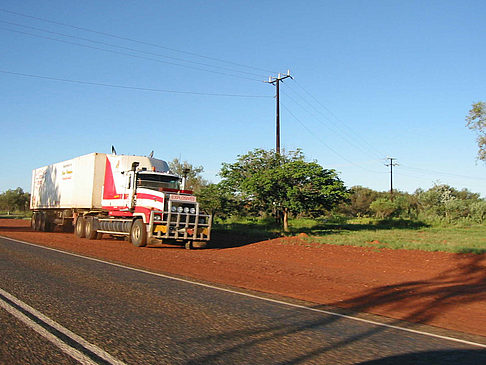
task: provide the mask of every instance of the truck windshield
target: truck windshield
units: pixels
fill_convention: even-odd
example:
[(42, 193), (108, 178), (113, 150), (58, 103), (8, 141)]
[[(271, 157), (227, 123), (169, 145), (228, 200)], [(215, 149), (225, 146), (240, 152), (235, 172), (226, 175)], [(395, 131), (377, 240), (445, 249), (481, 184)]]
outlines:
[(164, 189), (171, 189), (180, 190), (180, 180), (177, 176), (163, 175), (155, 174), (139, 173), (137, 176), (137, 187), (144, 188), (161, 191)]

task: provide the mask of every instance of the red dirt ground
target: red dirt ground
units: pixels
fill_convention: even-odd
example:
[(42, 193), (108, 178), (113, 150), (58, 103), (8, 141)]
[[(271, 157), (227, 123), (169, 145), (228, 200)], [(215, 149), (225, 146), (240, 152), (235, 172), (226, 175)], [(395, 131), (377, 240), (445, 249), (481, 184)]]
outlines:
[(297, 238), (281, 238), (253, 243), (244, 237), (215, 237), (210, 249), (186, 250), (178, 246), (162, 245), (137, 248), (125, 241), (106, 238), (94, 241), (76, 238), (73, 234), (34, 232), (30, 230), (30, 222), (25, 220), (0, 220), (0, 235), (128, 265), (157, 272), (171, 273), (258, 291), (277, 294), (313, 302), (319, 304), (350, 309), (479, 335), (486, 336), (486, 255), (462, 254), (382, 249), (310, 244)]

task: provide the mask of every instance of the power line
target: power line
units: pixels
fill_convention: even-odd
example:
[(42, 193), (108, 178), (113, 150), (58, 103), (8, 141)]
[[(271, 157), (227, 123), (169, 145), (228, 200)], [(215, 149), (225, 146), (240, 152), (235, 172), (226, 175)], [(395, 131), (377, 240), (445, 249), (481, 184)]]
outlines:
[(166, 93), (187, 94), (209, 96), (234, 97), (247, 98), (270, 98), (273, 96), (257, 95), (229, 94), (219, 93), (209, 93), (189, 91), (181, 91), (164, 89), (148, 88), (120, 85), (86, 81), (61, 78), (31, 74), (22, 73), (3, 70), (0, 70), (0, 73), (9, 74), (13, 75), (33, 78), (44, 79), (54, 81), (64, 82), (88, 85), (115, 88), (143, 91)]
[(284, 105), (282, 105), (285, 110), (298, 122), (313, 136), (323, 145), (332, 152), (340, 158), (346, 161), (352, 165), (369, 172), (381, 174), (383, 173), (367, 169), (360, 165), (348, 159), (342, 155), (334, 149), (325, 143), (317, 134), (313, 132), (298, 118)]
[(140, 59), (148, 60), (166, 64), (174, 65), (179, 67), (183, 67), (200, 71), (208, 72), (227, 76), (232, 77), (254, 81), (261, 82), (261, 80), (240, 76), (218, 71), (213, 70), (209, 70), (197, 67), (179, 64), (174, 62), (165, 61), (158, 59), (117, 51), (88, 45), (69, 41), (50, 37), (34, 34), (22, 31), (16, 30), (0, 27), (0, 29), (12, 32), (17, 33), (23, 34), (35, 37), (73, 45), (86, 48), (92, 49), (99, 50), (110, 53), (128, 56)]
[[(322, 120), (314, 113), (306, 108), (299, 102), (294, 98), (287, 93), (283, 91), (284, 94), (305, 111), (312, 115), (319, 123), (326, 127), (333, 132), (339, 135), (344, 141), (360, 150), (365, 153), (370, 153), (366, 149), (357, 144), (347, 135), (341, 130), (331, 124), (331, 121), (327, 122)], [(313, 107), (312, 104), (308, 103)]]
[(238, 63), (217, 58), (203, 55), (192, 52), (180, 50), (160, 45), (160, 44), (153, 43), (135, 39), (116, 35), (111, 33), (103, 32), (83, 27), (76, 26), (69, 24), (39, 17), (34, 16), (12, 11), (0, 8), (0, 11), (3, 12), (27, 18), (29, 18), (49, 23), (84, 31), (89, 32), (122, 40), (137, 43), (168, 50), (180, 53), (202, 58), (219, 62), (230, 64), (241, 67), (253, 69), (266, 72), (274, 73), (275, 72), (264, 69), (256, 67)]
[[(108, 46), (116, 48), (155, 56), (169, 59), (203, 66), (221, 69), (234, 72), (261, 77), (262, 75), (251, 72), (243, 71), (225, 67), (210, 64), (206, 63), (193, 61), (175, 57), (163, 55), (159, 53), (150, 52), (134, 48), (122, 46), (111, 43), (100, 41), (95, 40), (83, 37), (80, 37), (58, 32), (51, 31), (40, 28), (25, 25), (17, 23), (0, 20), (0, 22), (19, 27), (21, 27), (39, 31), (42, 32), (61, 36), (70, 38)], [(26, 33), (24, 34), (34, 35), (30, 33)], [(3, 28), (5, 30), (9, 29)]]
[[(295, 80), (293, 80), (295, 84), (301, 89), (310, 97), (320, 106), (330, 114), (335, 120), (339, 122), (349, 131), (350, 135), (352, 134), (356, 140), (360, 140), (363, 143), (367, 145), (370, 150), (373, 150), (377, 157), (383, 156), (383, 153), (382, 153), (360, 136), (355, 133), (352, 128), (347, 125), (343, 120), (338, 117), (327, 107), (323, 104), (313, 95)], [(313, 105), (309, 103), (308, 104), (310, 105), (315, 109)], [(302, 99), (307, 102), (305, 98)], [(321, 111), (320, 114), (324, 115)]]
[(434, 175), (436, 174), (449, 176), (454, 177), (469, 179), (471, 180), (486, 181), (486, 178), (482, 178), (469, 176), (464, 175), (438, 171), (427, 169), (418, 168), (412, 167), (405, 165), (402, 164), (401, 166), (406, 169), (419, 171), (430, 175)]

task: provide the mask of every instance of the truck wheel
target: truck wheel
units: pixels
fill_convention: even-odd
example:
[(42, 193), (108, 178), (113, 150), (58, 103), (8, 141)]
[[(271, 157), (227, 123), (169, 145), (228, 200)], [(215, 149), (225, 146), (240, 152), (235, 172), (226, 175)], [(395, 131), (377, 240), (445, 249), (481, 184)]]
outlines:
[(44, 232), (51, 232), (54, 230), (54, 226), (55, 226), (50, 216), (46, 213), (44, 215)]
[(31, 226), (32, 230), (37, 231), (38, 222), (37, 224), (37, 222), (39, 218), (39, 216), (38, 212), (34, 212), (31, 218)]
[(85, 221), (84, 217), (81, 217), (81, 216), (77, 218), (75, 228), (75, 235), (80, 238), (84, 238), (85, 236)]
[(147, 235), (146, 226), (141, 219), (138, 219), (133, 223), (130, 234), (130, 239), (133, 245), (137, 247), (142, 247), (146, 246), (147, 242)]
[(190, 250), (194, 248), (193, 246), (193, 242), (191, 241), (186, 241), (185, 244), (185, 249), (186, 249)]
[(94, 240), (98, 238), (97, 230), (95, 228), (95, 219), (92, 217), (87, 217), (85, 220), (85, 237), (91, 240)]
[(37, 214), (35, 220), (35, 225), (34, 230), (36, 231), (40, 231), (41, 229), (41, 212), (37, 212)]
[(39, 217), (40, 225), (39, 230), (43, 232), (46, 232), (47, 224), (47, 215), (43, 212), (41, 212)]

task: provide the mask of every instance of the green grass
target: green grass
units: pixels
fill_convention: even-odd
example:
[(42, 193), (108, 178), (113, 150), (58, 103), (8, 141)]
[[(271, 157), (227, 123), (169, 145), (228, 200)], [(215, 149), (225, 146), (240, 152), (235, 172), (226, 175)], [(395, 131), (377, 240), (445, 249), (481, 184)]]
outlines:
[[(416, 249), (426, 251), (439, 251), (459, 253), (474, 253), (479, 254), (486, 253), (486, 225), (438, 226), (431, 226), (419, 221), (395, 219), (391, 220), (361, 219), (347, 220), (340, 218), (326, 220), (296, 219), (290, 221), (290, 235), (305, 233), (309, 236), (304, 239), (309, 242), (324, 244), (361, 246), (366, 247), (398, 249)], [(215, 230), (235, 234), (266, 237), (274, 237), (282, 235), (280, 227), (271, 219), (254, 219), (247, 218), (215, 224)]]
[(310, 235), (306, 240), (323, 244), (350, 245), (380, 248), (403, 249), (415, 249), (427, 251), (439, 251), (461, 253), (486, 253), (486, 227), (482, 226), (472, 226), (470, 227), (432, 227), (417, 229), (407, 229), (397, 228), (379, 229), (373, 228), (356, 231), (344, 229), (321, 235)]
[(19, 212), (13, 212), (7, 213), (9, 212), (4, 212), (0, 211), (0, 219), (30, 219), (31, 215), (32, 215), (31, 211)]

